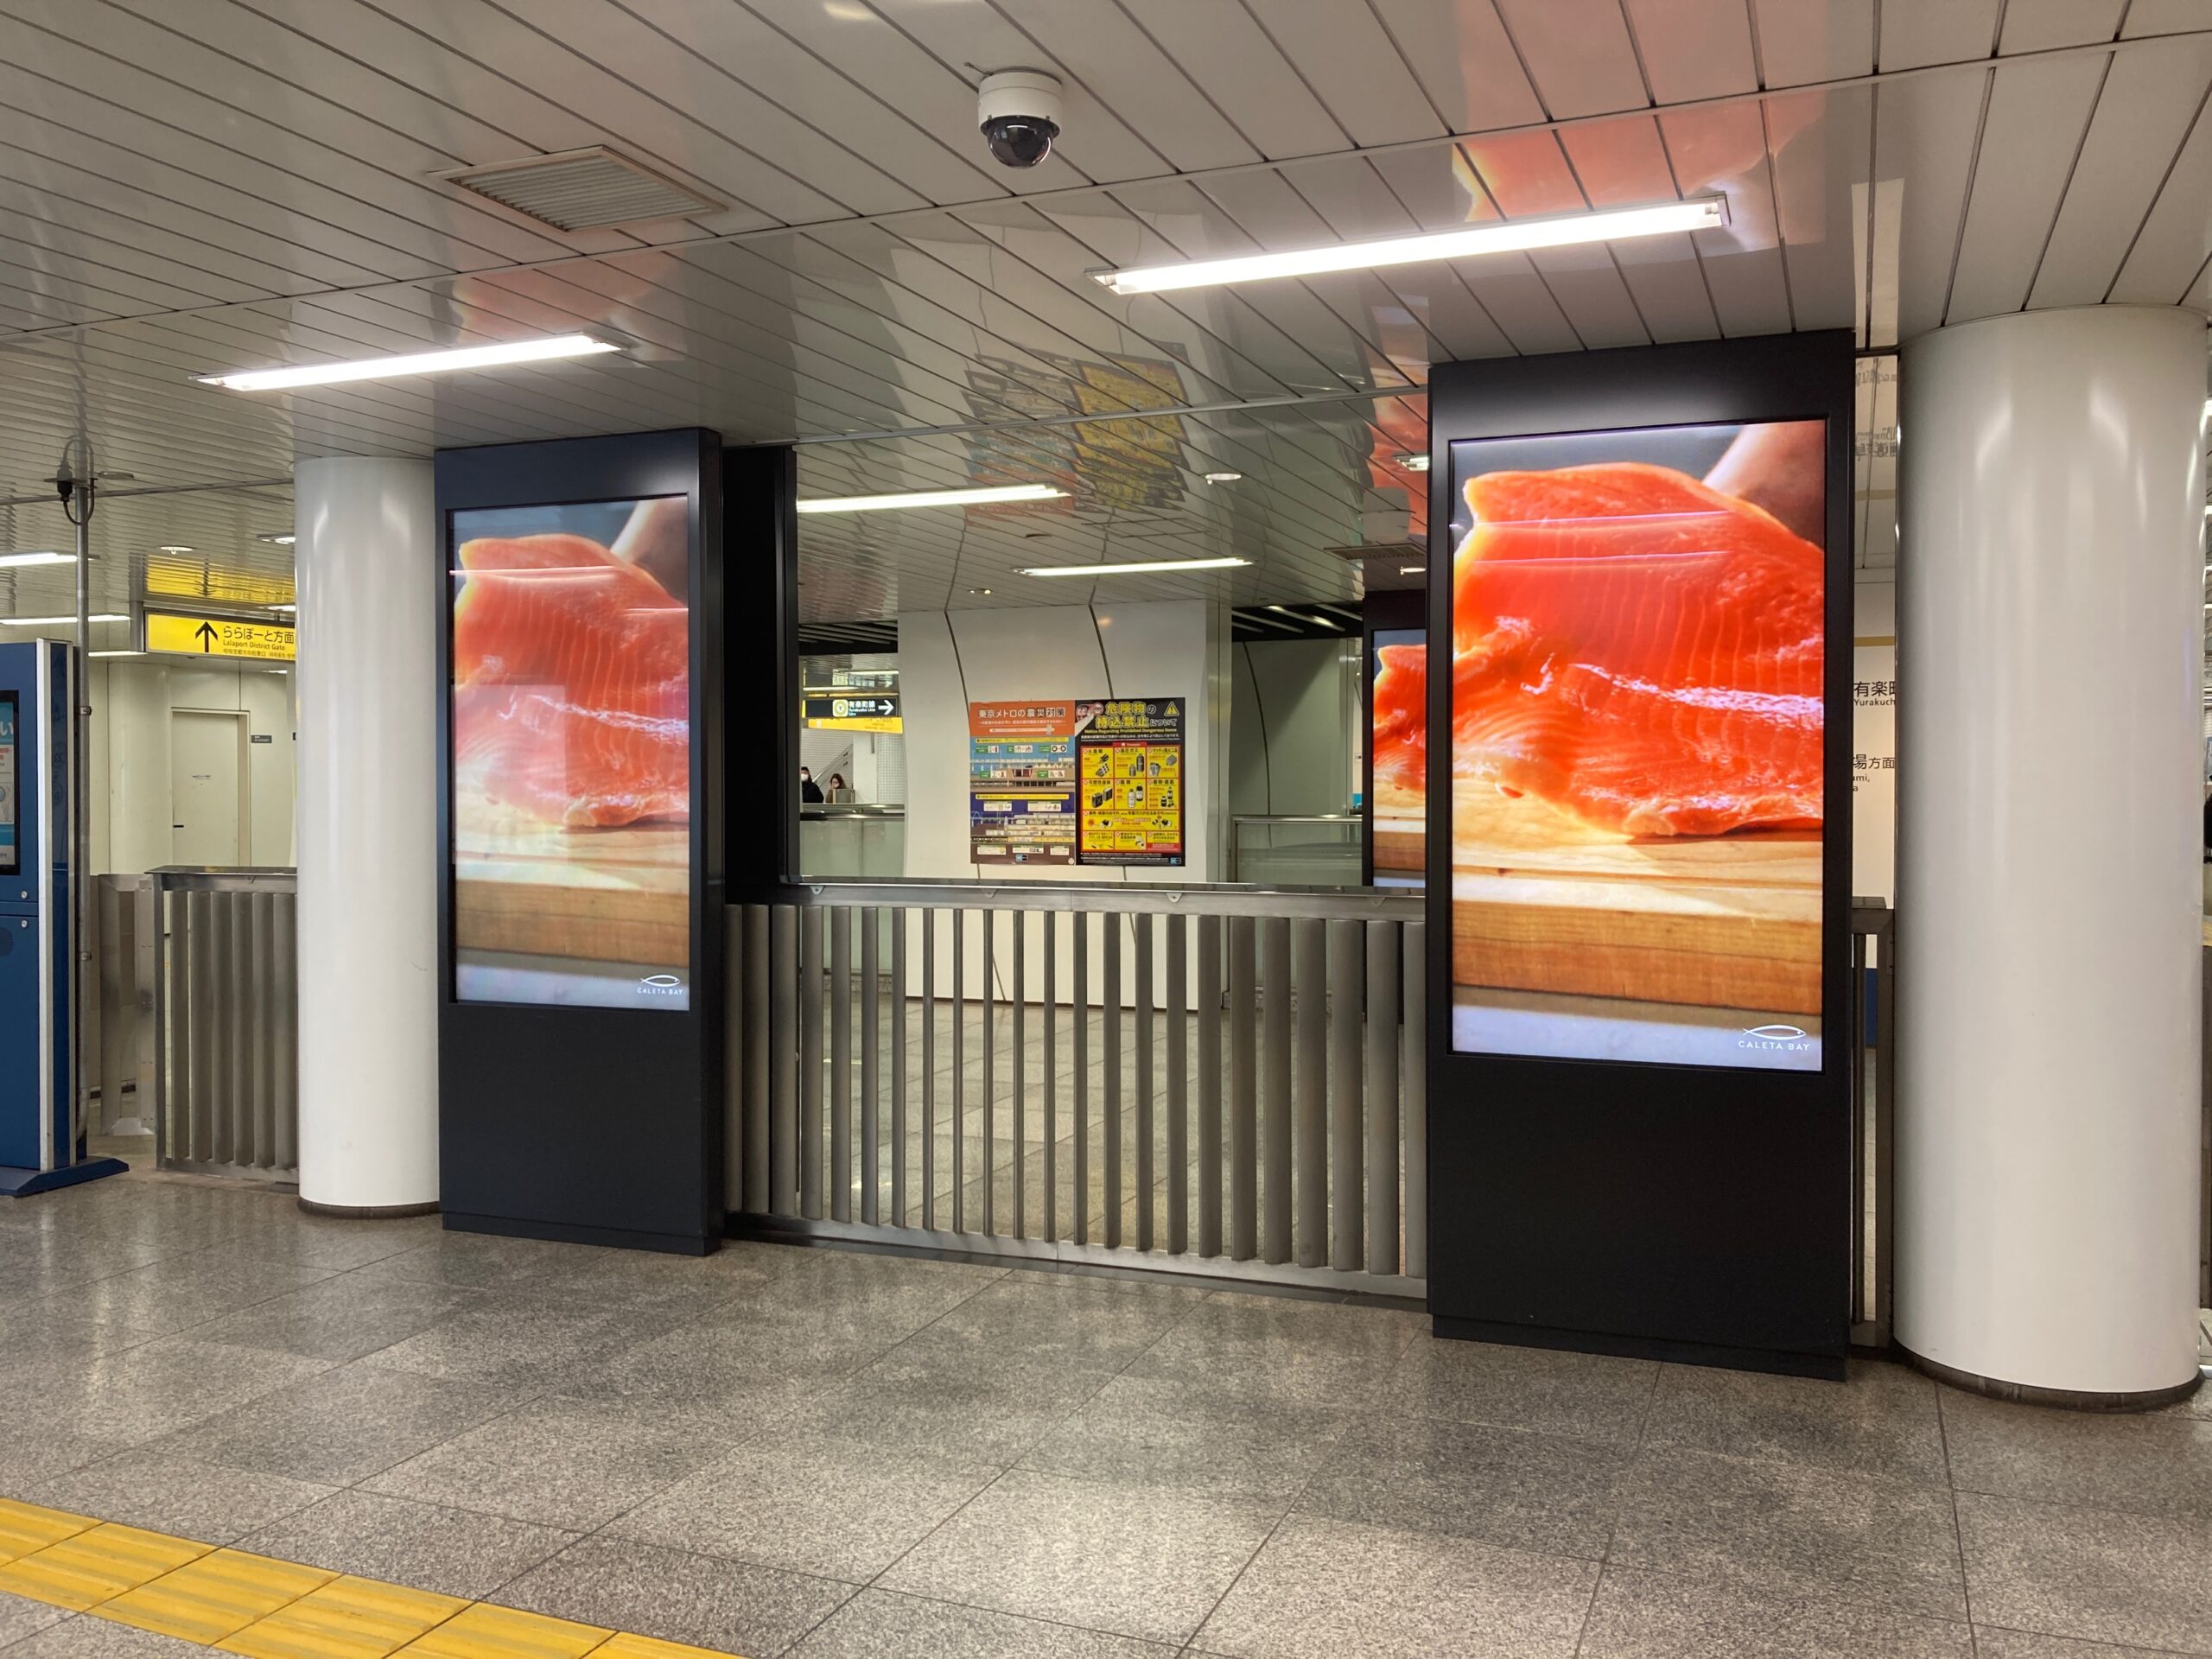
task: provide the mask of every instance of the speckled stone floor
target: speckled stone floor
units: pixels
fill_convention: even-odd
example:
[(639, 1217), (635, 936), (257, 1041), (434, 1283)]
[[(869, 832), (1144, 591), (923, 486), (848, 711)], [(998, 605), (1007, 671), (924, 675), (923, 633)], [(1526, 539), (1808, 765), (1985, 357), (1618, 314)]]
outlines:
[[(1860, 1364), (1843, 1386), (1433, 1340), (1416, 1314), (1336, 1303), (749, 1243), (700, 1262), (442, 1233), (434, 1220), (354, 1224), (303, 1217), (283, 1192), (137, 1175), (0, 1207), (0, 1493), (283, 1558), (768, 1659), (1173, 1656), (1864, 1655), (2082, 1659), (2212, 1649), (2212, 1394), (2153, 1415), (2098, 1419), (1985, 1402), (1888, 1364)], [(0, 1639), (28, 1659), (152, 1659), (170, 1637), (0, 1605)]]

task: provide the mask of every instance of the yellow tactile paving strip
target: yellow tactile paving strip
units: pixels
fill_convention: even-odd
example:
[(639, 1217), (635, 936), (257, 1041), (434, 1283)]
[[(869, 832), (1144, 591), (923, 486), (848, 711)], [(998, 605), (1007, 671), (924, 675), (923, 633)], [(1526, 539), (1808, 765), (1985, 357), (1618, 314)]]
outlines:
[(0, 1498), (0, 1590), (254, 1659), (730, 1659), (711, 1650), (330, 1572)]

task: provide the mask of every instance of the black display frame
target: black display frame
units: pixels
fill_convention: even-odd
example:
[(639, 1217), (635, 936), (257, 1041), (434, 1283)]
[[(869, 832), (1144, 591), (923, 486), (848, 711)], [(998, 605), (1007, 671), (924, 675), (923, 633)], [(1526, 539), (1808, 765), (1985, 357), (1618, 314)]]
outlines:
[[(437, 842), (440, 996), (441, 1207), (446, 1229), (699, 1255), (715, 1249), (723, 1232), (724, 874), (722, 441), (703, 428), (439, 451), (436, 459)], [(683, 1011), (463, 1001), (454, 996), (451, 667), (454, 514), (477, 510), (679, 496), (687, 497), (692, 799), (689, 827), (690, 995)]]
[(1841, 330), (1438, 365), (1432, 377), (1427, 629), (1430, 644), (1452, 639), (1452, 444), (1466, 440), (1815, 418), (1827, 422), (1823, 789), (1821, 1067), (1806, 1071), (1460, 1053), (1452, 1049), (1451, 743), (1451, 672), (1428, 674), (1427, 977), (1429, 1305), (1437, 1334), (1840, 1377), (1850, 1332), (1850, 1147), (1851, 449), (1854, 402), (1853, 335)]

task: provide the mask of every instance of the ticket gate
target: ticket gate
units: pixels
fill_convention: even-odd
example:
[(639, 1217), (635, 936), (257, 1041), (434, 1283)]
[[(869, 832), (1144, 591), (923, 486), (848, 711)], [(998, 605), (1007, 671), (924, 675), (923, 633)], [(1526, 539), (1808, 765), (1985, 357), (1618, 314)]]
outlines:
[(73, 1121), (77, 1079), (74, 1034), (70, 710), (76, 692), (74, 651), (60, 642), (37, 640), (0, 645), (0, 1195), (22, 1196), (123, 1171), (126, 1166), (113, 1158), (86, 1159)]

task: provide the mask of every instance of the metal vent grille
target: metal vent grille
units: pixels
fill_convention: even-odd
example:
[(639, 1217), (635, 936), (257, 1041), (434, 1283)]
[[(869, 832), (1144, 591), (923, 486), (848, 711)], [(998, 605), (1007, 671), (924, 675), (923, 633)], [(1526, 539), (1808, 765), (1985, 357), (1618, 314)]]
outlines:
[(603, 146), (441, 173), (435, 176), (564, 231), (607, 227), (643, 220), (681, 217), (721, 209), (725, 206)]

